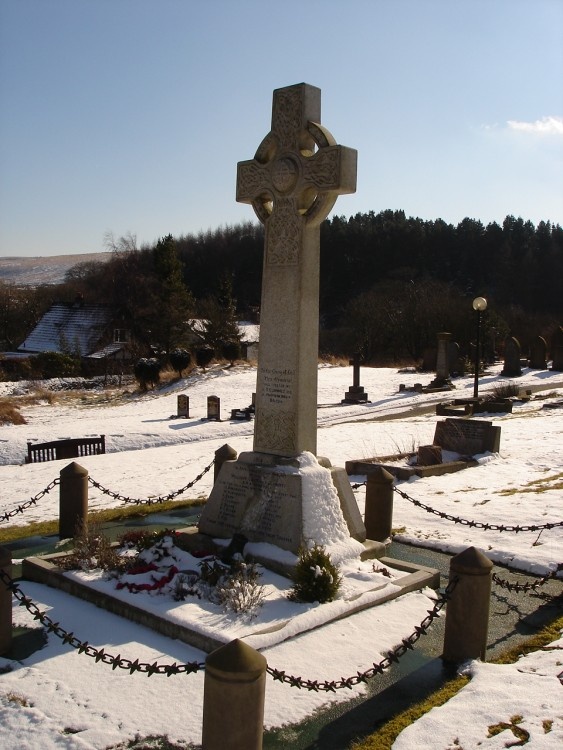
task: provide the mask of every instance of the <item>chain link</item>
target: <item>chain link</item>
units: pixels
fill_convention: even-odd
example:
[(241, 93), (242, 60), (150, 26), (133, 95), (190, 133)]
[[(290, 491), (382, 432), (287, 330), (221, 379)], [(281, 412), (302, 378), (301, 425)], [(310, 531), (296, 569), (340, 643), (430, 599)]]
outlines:
[[(196, 662), (165, 664), (143, 662), (108, 653), (103, 648), (99, 649), (85, 641), (81, 641), (73, 632), (69, 632), (43, 612), (31, 598), (24, 595), (17, 583), (1, 568), (0, 578), (20, 604), (25, 607), (30, 614), (45, 627), (48, 633), (52, 633), (66, 644), (98, 662), (111, 666), (112, 670), (119, 668), (127, 671), (131, 674), (138, 672), (151, 676), (155, 674), (170, 676), (178, 674), (192, 674), (205, 669), (205, 663)], [(387, 670), (392, 664), (397, 663), (406, 652), (413, 649), (420, 637), (426, 634), (430, 626), (450, 597), (458, 581), (457, 577), (449, 583), (444, 592), (437, 600), (433, 608), (427, 611), (427, 615), (409, 637), (405, 638), (380, 661), (364, 672), (334, 681), (305, 680), (270, 667), (266, 670), (274, 680), (288, 684), (293, 687), (304, 688), (318, 692), (334, 692), (338, 689), (354, 687)]]
[[(146, 505), (161, 504), (165, 502), (173, 500), (191, 488), (204, 477), (207, 472), (214, 466), (215, 458), (193, 480), (183, 487), (165, 496), (161, 496), (154, 498), (144, 499), (133, 499), (110, 490), (88, 476), (88, 482), (94, 487), (114, 499), (120, 500), (123, 502), (138, 505)], [(56, 478), (43, 490), (29, 500), (21, 504), (15, 508), (0, 515), (0, 523), (9, 521), (13, 517), (36, 505), (39, 500), (48, 493), (56, 486), (60, 484), (60, 478)]]
[(203, 478), (208, 471), (214, 466), (215, 458), (193, 480), (183, 487), (165, 496), (160, 496), (155, 498), (143, 499), (134, 499), (108, 489), (101, 484), (88, 476), (89, 483), (104, 494), (109, 496), (114, 499), (119, 500), (126, 504), (145, 505), (161, 504), (165, 502), (173, 500), (180, 495), (192, 487)]
[(538, 525), (528, 525), (518, 526), (491, 524), (484, 522), (469, 520), (439, 511), (411, 497), (406, 493), (394, 485), (393, 490), (403, 498), (420, 508), (443, 519), (472, 528), (490, 531), (511, 532), (515, 533), (524, 532), (532, 532), (548, 530), (563, 526), (563, 521)]
[(146, 674), (150, 677), (155, 674), (170, 676), (178, 674), (192, 674), (204, 669), (205, 663), (196, 662), (165, 664), (141, 662), (137, 659), (133, 661), (120, 655), (115, 656), (106, 652), (103, 648), (99, 649), (91, 645), (86, 641), (82, 641), (71, 632), (66, 631), (59, 623), (55, 622), (38, 607), (30, 598), (25, 596), (18, 585), (4, 570), (0, 568), (0, 578), (13, 595), (19, 602), (20, 606), (24, 606), (30, 614), (46, 628), (48, 633), (52, 633), (66, 644), (77, 650), (79, 654), (84, 654), (115, 669), (119, 668), (127, 671), (131, 674), (138, 672)]
[(443, 594), (440, 594), (433, 608), (427, 611), (427, 615), (419, 625), (415, 627), (412, 634), (405, 638), (380, 661), (364, 672), (358, 672), (350, 677), (324, 681), (308, 680), (288, 674), (284, 671), (273, 668), (268, 666), (266, 671), (274, 680), (290, 685), (291, 687), (304, 688), (310, 691), (319, 692), (334, 692), (339, 689), (346, 688), (350, 689), (361, 683), (365, 683), (370, 679), (385, 672), (391, 665), (397, 663), (407, 651), (413, 650), (414, 646), (421, 636), (426, 634), (431, 624), (438, 616), (441, 610), (449, 599), (460, 578), (456, 577), (450, 581)]
[(517, 582), (511, 582), (506, 579), (503, 579), (493, 572), (492, 579), (497, 585), (510, 591), (518, 592), (527, 592), (531, 590), (534, 591), (543, 586), (551, 580), (560, 580), (557, 575), (563, 568), (563, 563), (559, 563), (554, 571), (552, 571), (536, 581), (523, 583)]
[(0, 516), (0, 523), (7, 521), (11, 518), (20, 513), (22, 513), (30, 507), (36, 505), (38, 501), (60, 483), (60, 478), (56, 478), (43, 490), (29, 500), (23, 503), (16, 508), (6, 512)]

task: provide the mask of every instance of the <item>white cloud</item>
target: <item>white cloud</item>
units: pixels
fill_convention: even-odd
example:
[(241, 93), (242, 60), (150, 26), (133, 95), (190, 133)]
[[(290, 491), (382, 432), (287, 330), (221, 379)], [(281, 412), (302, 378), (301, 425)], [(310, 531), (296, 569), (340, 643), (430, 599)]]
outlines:
[(542, 135), (558, 135), (563, 136), (563, 117), (547, 116), (533, 122), (526, 122), (511, 120), (507, 122), (509, 129)]

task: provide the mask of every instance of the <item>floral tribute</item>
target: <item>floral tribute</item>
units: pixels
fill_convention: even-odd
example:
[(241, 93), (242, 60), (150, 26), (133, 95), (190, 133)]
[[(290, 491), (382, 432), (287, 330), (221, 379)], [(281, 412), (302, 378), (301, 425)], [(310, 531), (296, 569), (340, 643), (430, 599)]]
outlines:
[(182, 549), (181, 535), (173, 531), (166, 530), (157, 533), (131, 532), (120, 537), (118, 554), (123, 562), (114, 569), (106, 571), (110, 578), (116, 578), (116, 588), (136, 593), (144, 592), (150, 595), (169, 595), (176, 601), (183, 601), (191, 597), (203, 599), (223, 606), (225, 610), (252, 618), (256, 616), (265, 599), (265, 588), (258, 583), (262, 575), (257, 564), (246, 562), (240, 553), (229, 564), (208, 551), (192, 553)]

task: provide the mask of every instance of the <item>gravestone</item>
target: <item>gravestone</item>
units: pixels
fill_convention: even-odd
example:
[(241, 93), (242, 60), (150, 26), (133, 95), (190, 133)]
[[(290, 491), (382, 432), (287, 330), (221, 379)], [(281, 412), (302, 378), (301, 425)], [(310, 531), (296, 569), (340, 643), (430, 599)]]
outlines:
[(419, 446), (417, 453), (417, 460), (416, 462), (418, 466), (434, 466), (443, 463), (442, 448), (438, 445), (428, 445), (424, 446)]
[(427, 372), (432, 371), (436, 369), (437, 359), (437, 349), (434, 347), (426, 347), (423, 351), (421, 369), (423, 372)]
[(177, 398), (177, 417), (189, 418), (189, 397), (185, 394), (180, 394)]
[(552, 361), (551, 369), (557, 371), (563, 371), (563, 327), (559, 326), (554, 332), (550, 340), (550, 353)]
[(490, 421), (448, 418), (442, 421), (437, 422), (434, 435), (433, 444), (439, 446), (444, 450), (450, 451), (469, 456), (486, 452), (498, 453), (500, 449), (501, 426), (494, 426)]
[(547, 369), (547, 341), (541, 336), (537, 336), (532, 342), (530, 346), (530, 355), (528, 365), (530, 369)]
[(220, 421), (220, 398), (214, 395), (212, 395), (207, 398), (207, 419), (210, 420)]
[(237, 164), (237, 201), (251, 204), (265, 228), (262, 291), (260, 348), (257, 377), (253, 451), (241, 454), (236, 461), (225, 463), (199, 521), (200, 532), (227, 539), (241, 532), (251, 541), (266, 541), (296, 553), (306, 540), (305, 521), (314, 491), (311, 477), (332, 479), (322, 495), (328, 519), (335, 513), (345, 522), (346, 534), (360, 540), (365, 539), (365, 529), (345, 470), (331, 467), (328, 461), (317, 462), (317, 378), (318, 360), (320, 223), (325, 219), (339, 194), (355, 192), (357, 151), (337, 145), (332, 135), (320, 123), (321, 91), (305, 83), (274, 90), (271, 129), (258, 148), (254, 158)]
[(511, 377), (517, 377), (522, 375), (521, 365), (520, 361), (521, 355), (521, 348), (518, 340), (514, 337), (507, 336), (504, 343), (504, 366), (501, 375)]
[(460, 347), (458, 343), (454, 341), (450, 341), (448, 344), (448, 361), (449, 371), (451, 375), (463, 375), (465, 372), (465, 368), (464, 363), (460, 355)]
[(344, 399), (342, 399), (341, 403), (369, 403), (368, 396), (360, 382), (360, 365), (361, 357), (359, 353), (355, 353), (350, 363), (353, 367), (353, 384), (346, 393)]
[(436, 376), (432, 382), (427, 386), (426, 390), (447, 390), (455, 388), (450, 379), (449, 358), (449, 347), (452, 333), (442, 332), (437, 334), (438, 343), (437, 344), (436, 371)]

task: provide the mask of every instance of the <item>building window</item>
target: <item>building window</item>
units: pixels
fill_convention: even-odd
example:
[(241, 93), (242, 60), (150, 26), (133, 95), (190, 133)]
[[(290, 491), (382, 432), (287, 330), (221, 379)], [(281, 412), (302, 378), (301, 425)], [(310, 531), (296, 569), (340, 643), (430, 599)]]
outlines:
[(129, 331), (126, 329), (114, 329), (114, 343), (127, 343), (129, 340)]

